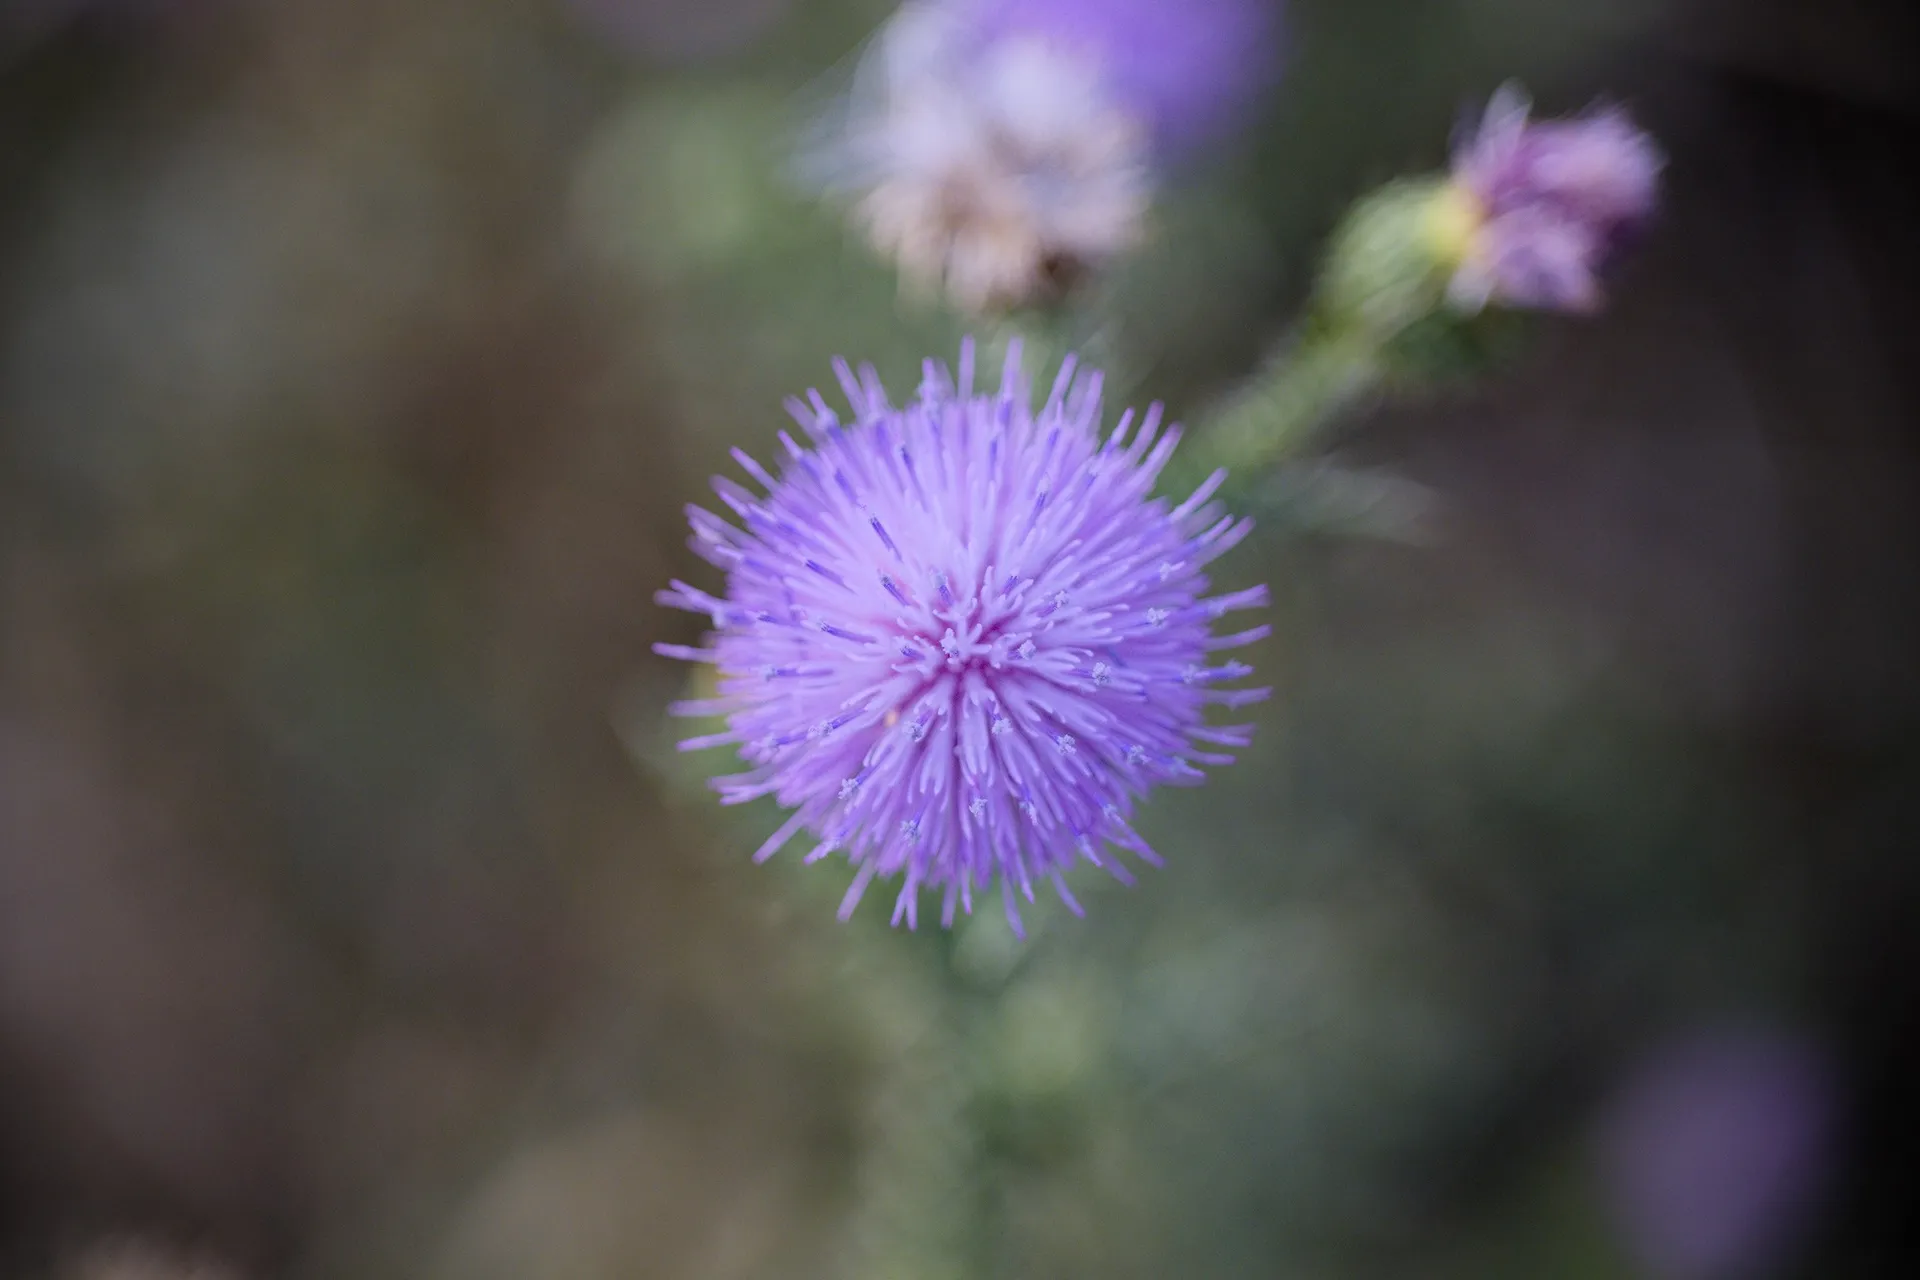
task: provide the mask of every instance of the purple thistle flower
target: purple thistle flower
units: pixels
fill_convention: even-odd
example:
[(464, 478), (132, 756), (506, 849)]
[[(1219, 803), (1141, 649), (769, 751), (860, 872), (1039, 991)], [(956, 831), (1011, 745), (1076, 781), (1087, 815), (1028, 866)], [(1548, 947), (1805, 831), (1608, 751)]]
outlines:
[(1530, 124), (1530, 104), (1519, 88), (1509, 85), (1495, 95), (1477, 129), (1456, 149), (1452, 165), (1454, 186), (1470, 204), (1460, 262), (1450, 292), (1456, 304), (1474, 310), (1490, 301), (1513, 306), (1590, 313), (1602, 303), (1600, 276), (1617, 247), (1652, 215), (1663, 158), (1656, 144), (1617, 107), (1600, 107), (1578, 117)]
[(1207, 706), (1243, 707), (1269, 691), (1223, 687), (1252, 672), (1237, 661), (1210, 665), (1210, 654), (1264, 638), (1266, 626), (1215, 638), (1213, 619), (1267, 601), (1264, 586), (1208, 598), (1205, 565), (1244, 538), (1251, 528), (1208, 501), (1226, 476), (1219, 472), (1176, 508), (1148, 495), (1180, 436), (1177, 426), (1160, 433), (1157, 405), (1134, 428), (1130, 412), (1102, 442), (1099, 374), (1077, 377), (1069, 357), (1038, 414), (1010, 347), (998, 394), (974, 395), (972, 343), (963, 345), (957, 389), (947, 369), (929, 360), (917, 401), (894, 409), (872, 370), (835, 365), (856, 419), (845, 427), (819, 394), (788, 404), (810, 443), (781, 434), (788, 458), (778, 479), (738, 449), (733, 456), (765, 493), (716, 477), (714, 488), (746, 528), (691, 506), (692, 548), (728, 573), (724, 599), (677, 581), (659, 602), (712, 617), (716, 633), (706, 648), (656, 644), (657, 653), (717, 665), (719, 698), (673, 706), (675, 714), (726, 717), (726, 731), (682, 742), (682, 750), (733, 744), (751, 769), (713, 782), (728, 805), (770, 794), (793, 814), (754, 856), (763, 861), (803, 829), (818, 838), (807, 862), (841, 851), (856, 870), (840, 914), (846, 919), (873, 878), (904, 875), (893, 916), (915, 925), (922, 886), (941, 892), (943, 926), (997, 877), (1016, 932), (1015, 890), (1032, 901), (1034, 880), (1045, 878), (1078, 914), (1062, 873), (1080, 859), (1132, 881), (1111, 844), (1159, 866), (1159, 858), (1130, 825), (1134, 802), (1158, 784), (1192, 784), (1250, 739), (1251, 725), (1207, 726)]

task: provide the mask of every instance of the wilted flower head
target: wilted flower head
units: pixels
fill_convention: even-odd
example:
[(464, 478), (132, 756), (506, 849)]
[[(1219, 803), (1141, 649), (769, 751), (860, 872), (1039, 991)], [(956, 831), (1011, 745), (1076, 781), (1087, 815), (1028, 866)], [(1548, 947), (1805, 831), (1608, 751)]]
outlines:
[(1479, 125), (1455, 151), (1452, 168), (1454, 250), (1460, 262), (1450, 291), (1455, 303), (1474, 310), (1491, 300), (1509, 306), (1585, 312), (1601, 303), (1600, 275), (1621, 240), (1652, 214), (1663, 158), (1656, 144), (1617, 107), (1601, 107), (1574, 118), (1530, 123), (1530, 103), (1517, 87), (1506, 86), (1495, 95)]
[(712, 617), (716, 632), (707, 648), (655, 645), (665, 655), (717, 665), (718, 698), (674, 705), (675, 714), (726, 717), (726, 730), (682, 743), (683, 749), (735, 744), (751, 770), (714, 781), (727, 804), (770, 795), (794, 813), (754, 856), (762, 861), (803, 829), (819, 838), (808, 862), (842, 851), (857, 870), (841, 914), (847, 916), (874, 877), (904, 875), (893, 917), (914, 924), (922, 886), (941, 892), (943, 925), (998, 876), (1016, 930), (1015, 889), (1031, 900), (1034, 880), (1046, 878), (1077, 913), (1061, 873), (1078, 858), (1130, 880), (1111, 844), (1159, 862), (1130, 824), (1134, 803), (1156, 785), (1200, 782), (1200, 765), (1230, 762), (1210, 747), (1245, 745), (1251, 726), (1207, 726), (1205, 707), (1254, 703), (1267, 691), (1222, 687), (1251, 673), (1243, 663), (1209, 664), (1209, 654), (1262, 638), (1267, 627), (1215, 638), (1210, 623), (1227, 612), (1265, 603), (1264, 586), (1208, 598), (1204, 566), (1250, 530), (1208, 502), (1224, 472), (1175, 508), (1148, 496), (1179, 435), (1160, 431), (1157, 407), (1100, 439), (1100, 375), (1076, 378), (1069, 359), (1037, 414), (1011, 349), (998, 394), (973, 394), (972, 345), (965, 346), (956, 387), (946, 369), (929, 361), (917, 401), (894, 409), (872, 371), (837, 367), (856, 420), (845, 427), (819, 395), (789, 404), (809, 443), (781, 434), (788, 458), (778, 479), (737, 449), (733, 456), (765, 494), (718, 477), (714, 487), (746, 529), (690, 507), (694, 550), (728, 572), (724, 599), (676, 580), (660, 602)]
[(859, 219), (880, 251), (896, 259), (910, 280), (946, 287), (958, 305), (974, 310), (1029, 300), (1130, 247), (1140, 237), (1159, 162), (1218, 131), (1257, 86), (1270, 47), (1270, 8), (1263, 0), (1186, 0), (1176, 7), (1149, 0), (909, 0), (878, 34), (842, 121), (824, 147), (835, 183), (854, 193)]

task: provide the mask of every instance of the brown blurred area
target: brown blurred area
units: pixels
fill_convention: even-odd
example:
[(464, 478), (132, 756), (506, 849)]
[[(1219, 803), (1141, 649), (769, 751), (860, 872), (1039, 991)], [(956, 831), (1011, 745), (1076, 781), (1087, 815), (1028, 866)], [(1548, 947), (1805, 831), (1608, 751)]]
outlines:
[[(110, 1280), (293, 1276), (411, 1277), (1173, 1275), (1476, 1275), (1640, 1275), (1560, 1180), (1612, 1072), (1666, 1022), (1733, 1008), (1803, 1025), (1833, 1054), (1861, 1130), (1793, 1275), (1911, 1275), (1902, 1175), (1920, 1149), (1913, 1099), (1920, 618), (1920, 268), (1915, 11), (1901, 0), (1746, 4), (1296, 3), (1294, 69), (1269, 130), (1167, 224), (1201, 228), (1116, 289), (1128, 382), (1190, 413), (1247, 368), (1304, 286), (1314, 236), (1365, 183), (1441, 156), (1452, 108), (1511, 71), (1572, 102), (1599, 86), (1628, 95), (1673, 154), (1668, 212), (1603, 321), (1548, 328), (1497, 384), (1369, 413), (1341, 451), (1400, 468), (1444, 497), (1454, 535), (1438, 548), (1336, 543), (1258, 549), (1235, 571), (1281, 583), (1280, 706), (1241, 775), (1166, 811), (1186, 848), (1172, 869), (1013, 957), (985, 925), (949, 941), (833, 922), (833, 872), (745, 865), (764, 816), (720, 814), (661, 716), (684, 676), (647, 649), (692, 633), (652, 592), (693, 572), (680, 513), (736, 440), (758, 450), (831, 355), (870, 356), (897, 380), (955, 340), (958, 321), (911, 308), (825, 212), (780, 187), (786, 115), (887, 10), (870, 3), (581, 4), (42, 0), (0, 16), (0, 1275)], [(1374, 92), (1352, 70), (1402, 67)]]
[[(351, 1259), (385, 1219), (431, 1212), (421, 1187), (511, 1141), (530, 1107), (582, 1108), (623, 1093), (631, 1072), (703, 1077), (673, 1105), (559, 1132), (473, 1193), (539, 1234), (570, 1236), (563, 1210), (655, 1260), (758, 1254), (738, 1215), (789, 1213), (813, 1194), (780, 1159), (831, 1106), (784, 1045), (725, 1052), (777, 990), (753, 958), (768, 934), (690, 863), (689, 844), (624, 757), (608, 716), (656, 626), (650, 594), (671, 568), (681, 479), (643, 410), (648, 370), (631, 358), (632, 300), (553, 247), (573, 149), (612, 89), (610, 75), (560, 79), (558, 18), (496, 5), (182, 6), (163, 13), (83, 13), (8, 66), (8, 454), (0, 594), (0, 1028), (8, 1234), (21, 1261), (130, 1224), (270, 1270), (313, 1241), (316, 1220), (352, 1224), (333, 1245)], [(492, 1210), (477, 1204), (460, 1236), (497, 1273), (524, 1275), (488, 1239)]]

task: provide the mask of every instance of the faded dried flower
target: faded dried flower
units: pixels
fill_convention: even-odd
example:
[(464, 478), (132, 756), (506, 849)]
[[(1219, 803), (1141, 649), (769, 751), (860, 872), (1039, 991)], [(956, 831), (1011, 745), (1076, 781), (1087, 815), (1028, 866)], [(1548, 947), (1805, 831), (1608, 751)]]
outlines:
[(880, 30), (844, 113), (821, 148), (836, 184), (853, 196), (856, 218), (875, 245), (921, 287), (943, 287), (959, 306), (974, 311), (1035, 301), (1126, 250), (1140, 240), (1158, 176), (1168, 159), (1217, 134), (1251, 95), (1270, 60), (1272, 10), (1259, 0), (1201, 0), (1175, 7), (1144, 0), (1031, 0), (911, 0)]

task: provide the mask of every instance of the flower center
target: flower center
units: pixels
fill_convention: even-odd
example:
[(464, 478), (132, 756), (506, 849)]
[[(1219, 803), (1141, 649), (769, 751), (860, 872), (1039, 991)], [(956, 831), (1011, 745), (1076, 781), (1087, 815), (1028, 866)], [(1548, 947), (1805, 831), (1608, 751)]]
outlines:
[(1475, 238), (1486, 217), (1486, 210), (1478, 197), (1459, 182), (1446, 182), (1433, 196), (1426, 215), (1426, 235), (1436, 257), (1444, 263), (1457, 267), (1470, 256)]

